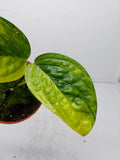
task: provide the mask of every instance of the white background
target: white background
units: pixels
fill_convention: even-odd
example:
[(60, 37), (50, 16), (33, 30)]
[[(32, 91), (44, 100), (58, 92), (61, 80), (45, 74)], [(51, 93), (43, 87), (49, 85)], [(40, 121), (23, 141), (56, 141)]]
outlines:
[(33, 61), (38, 54), (49, 52), (53, 52), (62, 53), (72, 57), (77, 60), (86, 68), (88, 72), (91, 76), (93, 80), (98, 81), (116, 81), (120, 73), (120, 0), (0, 0), (0, 15), (6, 18), (12, 22), (20, 28), (25, 34), (28, 38), (30, 42), (32, 50), (30, 60)]
[[(22, 30), (28, 38), (31, 45), (32, 52), (29, 60), (33, 62), (36, 56), (42, 53), (51, 52), (63, 53), (75, 59), (84, 66), (94, 81), (103, 82), (116, 82), (120, 73), (120, 0), (0, 0), (0, 16), (4, 17), (12, 22)], [(3, 160), (68, 160), (120, 160), (120, 87), (111, 83), (94, 83), (96, 91), (98, 103), (98, 107), (96, 123), (88, 136), (84, 137), (77, 134), (46, 108), (42, 105), (41, 107), (35, 115), (29, 119), (21, 123), (13, 125), (8, 125), (0, 124), (0, 159)]]

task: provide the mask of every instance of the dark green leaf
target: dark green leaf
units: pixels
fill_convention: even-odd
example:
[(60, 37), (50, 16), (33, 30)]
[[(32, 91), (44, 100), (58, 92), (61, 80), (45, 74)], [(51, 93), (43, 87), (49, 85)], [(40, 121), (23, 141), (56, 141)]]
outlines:
[(25, 35), (13, 24), (7, 20), (1, 17), (0, 18), (0, 55), (9, 56), (17, 57), (27, 59), (30, 55), (30, 45)]
[(1, 17), (0, 18), (0, 83), (8, 82), (16, 80), (23, 76), (25, 71), (26, 64), (26, 60), (30, 55), (30, 45), (25, 35), (13, 24), (7, 20)]

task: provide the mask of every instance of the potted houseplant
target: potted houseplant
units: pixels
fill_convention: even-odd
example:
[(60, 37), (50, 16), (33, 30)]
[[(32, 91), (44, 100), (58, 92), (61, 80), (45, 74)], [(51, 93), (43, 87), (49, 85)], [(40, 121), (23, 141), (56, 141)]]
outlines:
[[(71, 58), (61, 54), (55, 53), (48, 53), (42, 54), (35, 58), (34, 64), (25, 64), (30, 54), (30, 46), (28, 41), (24, 34), (15, 26), (12, 23), (1, 17), (0, 18), (0, 79), (1, 87), (5, 83), (11, 83), (15, 81), (19, 81), (24, 75), (24, 77), (21, 82), (18, 83), (18, 87), (19, 86), (25, 85), (30, 92), (35, 98), (46, 106), (50, 110), (63, 120), (69, 126), (78, 133), (83, 136), (87, 135), (90, 131), (95, 123), (97, 107), (97, 103), (95, 91), (94, 86), (90, 77), (86, 70), (76, 61)], [(22, 95), (22, 91), (20, 94)]]
[(11, 124), (15, 123), (20, 122), (28, 118), (36, 112), (40, 105), (40, 102), (34, 97), (28, 88), (25, 82), (25, 78), (24, 75), (25, 67), (31, 62), (27, 62), (27, 58), (29, 57), (30, 53), (30, 46), (28, 41), (24, 34), (15, 26), (13, 24), (1, 17), (0, 18), (0, 123), (7, 123)]

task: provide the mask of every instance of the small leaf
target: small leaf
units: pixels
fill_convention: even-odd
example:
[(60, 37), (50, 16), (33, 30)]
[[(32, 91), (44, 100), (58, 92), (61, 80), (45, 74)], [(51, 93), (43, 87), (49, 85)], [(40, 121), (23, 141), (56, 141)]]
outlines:
[(95, 123), (97, 106), (96, 96), (94, 87), (92, 81), (90, 77), (86, 71), (79, 63), (72, 59), (66, 56), (59, 54), (53, 53), (49, 53), (47, 54), (43, 54), (36, 58), (35, 63), (35, 64), (28, 65), (26, 69), (25, 76), (26, 81), (29, 88), (35, 97), (40, 101), (50, 110), (57, 115), (67, 124), (73, 129), (77, 132), (83, 136), (87, 135), (90, 131)]

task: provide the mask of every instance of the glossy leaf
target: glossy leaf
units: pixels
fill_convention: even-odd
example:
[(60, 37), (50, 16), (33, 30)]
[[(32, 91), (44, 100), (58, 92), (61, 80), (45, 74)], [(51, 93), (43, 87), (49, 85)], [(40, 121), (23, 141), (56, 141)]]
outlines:
[(30, 45), (25, 35), (13, 24), (7, 20), (1, 17), (0, 18), (0, 55), (9, 56), (17, 57), (27, 59), (30, 55)]
[(3, 82), (7, 82), (11, 81), (16, 80), (22, 76), (23, 76), (26, 64), (26, 61), (27, 59), (30, 55), (30, 45), (25, 35), (13, 24), (7, 20), (1, 17), (0, 18), (0, 83)]
[(96, 117), (97, 104), (96, 100), (96, 96), (94, 88), (92, 81), (90, 77), (86, 71), (79, 63), (72, 59), (66, 56), (59, 54), (51, 53), (47, 53), (49, 54), (43, 54), (36, 58), (35, 63), (35, 64), (30, 65), (27, 67), (25, 75), (27, 84), (32, 93), (49, 109), (54, 113), (57, 115), (67, 124), (73, 129), (80, 134), (84, 136), (88, 134), (92, 128), (94, 124)]
[(16, 80), (23, 76), (25, 71), (26, 64), (26, 60), (21, 58), (14, 57), (8, 56), (1, 56), (0, 54), (0, 83), (8, 82)]

